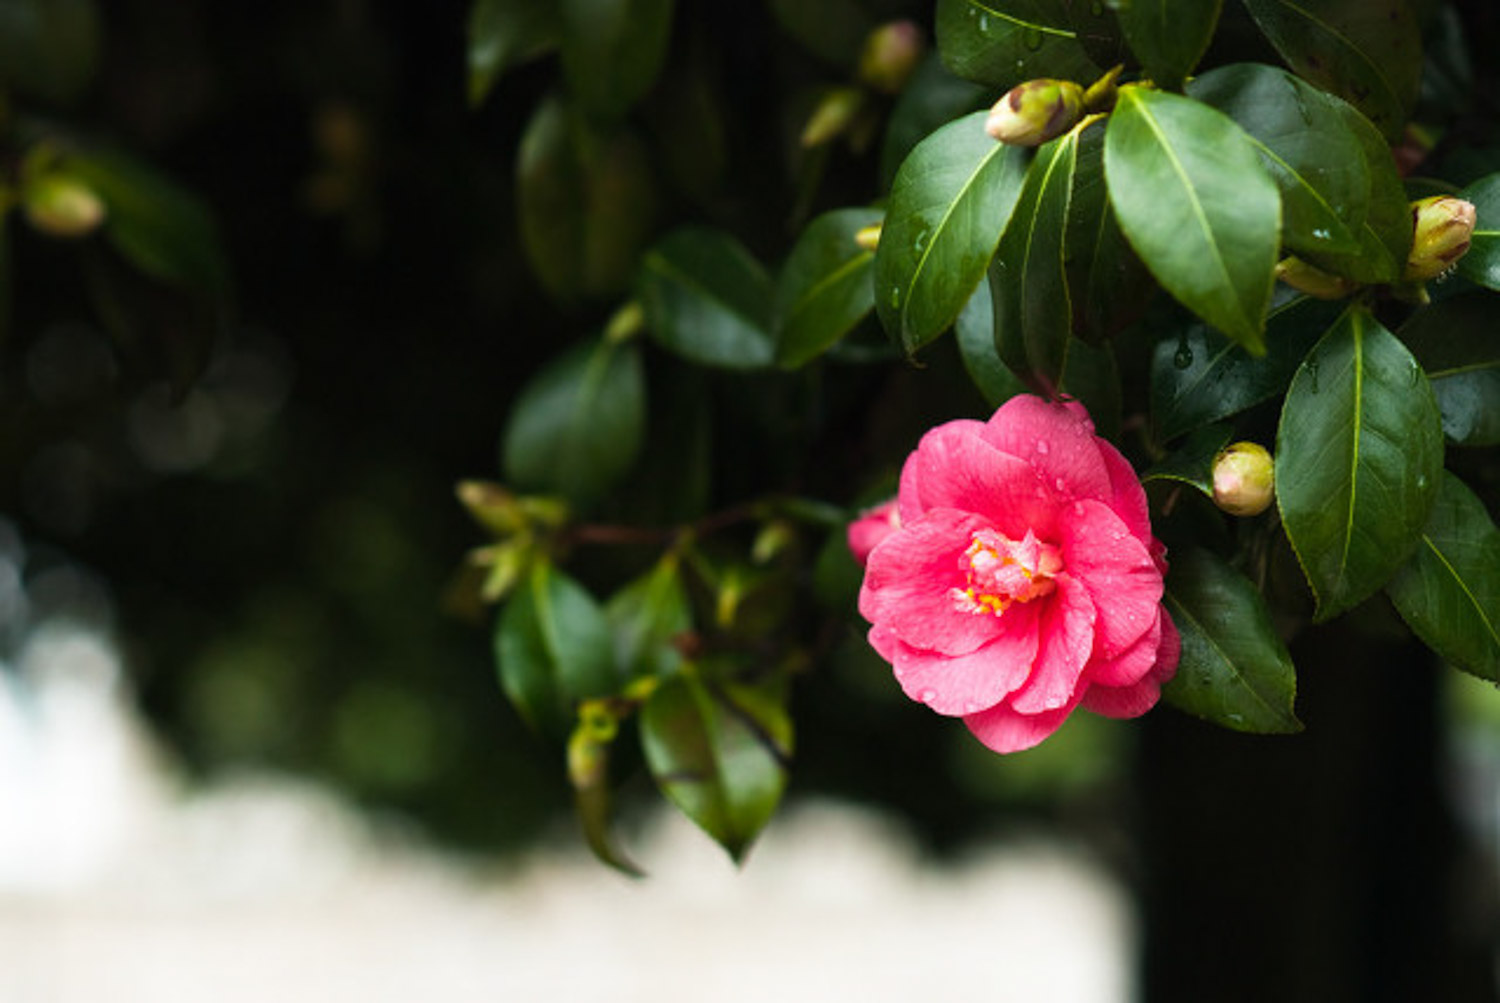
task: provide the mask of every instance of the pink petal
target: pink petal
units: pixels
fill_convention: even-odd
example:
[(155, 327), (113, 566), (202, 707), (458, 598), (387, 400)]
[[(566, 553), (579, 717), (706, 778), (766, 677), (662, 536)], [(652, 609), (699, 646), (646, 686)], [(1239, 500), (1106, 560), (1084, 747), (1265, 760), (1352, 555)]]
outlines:
[(1121, 719), (1138, 717), (1153, 707), (1159, 701), (1161, 682), (1149, 675), (1133, 684), (1121, 687), (1090, 686), (1080, 702), (1085, 709), (1107, 717)]
[(1121, 519), (1136, 538), (1149, 547), (1152, 538), (1146, 494), (1138, 477), (1128, 460), (1110, 443), (1100, 440), (1097, 444), (1109, 476), (1112, 492), (1110, 507)]
[(947, 508), (979, 514), (1005, 535), (1019, 538), (1031, 527), (1053, 524), (1057, 500), (1041, 488), (1030, 465), (995, 449), (979, 435), (984, 426), (974, 421), (953, 421), (927, 432), (903, 468), (900, 491), (900, 517), (903, 522), (914, 521), (932, 509)]
[(866, 511), (847, 526), (847, 543), (856, 561), (863, 566), (867, 562), (869, 553), (898, 527), (899, 523), (896, 514), (896, 501), (892, 499)]
[(1035, 714), (1022, 714), (1004, 702), (980, 713), (964, 716), (965, 724), (980, 741), (995, 752), (1004, 753), (1019, 751), (1033, 747), (1048, 737), (1061, 725), (1077, 704), (1076, 697), (1065, 706)]
[(1000, 619), (1006, 632), (967, 655), (947, 656), (913, 648), (897, 640), (892, 651), (895, 676), (907, 696), (924, 703), (938, 713), (953, 716), (973, 713), (994, 705), (1026, 681), (1037, 650), (1036, 613), (1029, 608), (1033, 603), (1012, 606)]
[(1063, 563), (1068, 574), (1084, 583), (1100, 612), (1095, 626), (1101, 657), (1114, 660), (1152, 627), (1156, 620), (1163, 589), (1162, 578), (1146, 547), (1105, 503), (1084, 499), (1071, 505), (1060, 534)]
[(1156, 665), (1152, 671), (1152, 676), (1163, 684), (1171, 680), (1175, 675), (1179, 662), (1181, 650), (1181, 640), (1179, 632), (1167, 611), (1164, 607), (1161, 612), (1162, 635)]
[(983, 438), (1001, 451), (1028, 462), (1039, 483), (1059, 501), (1070, 501), (1076, 497), (1111, 500), (1114, 495), (1110, 474), (1101, 455), (1098, 438), (1084, 408), (1075, 402), (1049, 403), (1031, 395), (1017, 395), (1004, 403), (984, 426)]
[(1039, 624), (1039, 644), (1030, 679), (1008, 702), (1019, 714), (1034, 714), (1067, 705), (1074, 699), (1081, 675), (1094, 647), (1095, 605), (1084, 587), (1067, 575), (1056, 578), (1056, 591), (1045, 600)]
[(898, 490), (898, 501), (900, 517), (903, 522), (913, 521), (931, 507), (948, 507), (965, 508), (961, 505), (939, 505), (927, 499), (923, 491), (924, 469), (927, 465), (918, 460), (924, 448), (943, 456), (953, 448), (950, 444), (978, 437), (984, 424), (975, 420), (959, 419), (937, 426), (924, 434), (917, 447), (908, 457), (902, 469)]
[(951, 592), (967, 585), (960, 569), (960, 559), (978, 529), (985, 528), (985, 522), (974, 515), (950, 510), (934, 510), (899, 528), (870, 553), (859, 601), (859, 612), (872, 624), (886, 627), (908, 645), (949, 655), (967, 654), (1000, 634), (999, 617), (960, 609)]
[(1095, 686), (1116, 687), (1132, 685), (1147, 675), (1156, 665), (1159, 659), (1162, 637), (1161, 619), (1163, 615), (1159, 606), (1157, 621), (1131, 645), (1114, 658), (1095, 657), (1088, 667), (1088, 678)]

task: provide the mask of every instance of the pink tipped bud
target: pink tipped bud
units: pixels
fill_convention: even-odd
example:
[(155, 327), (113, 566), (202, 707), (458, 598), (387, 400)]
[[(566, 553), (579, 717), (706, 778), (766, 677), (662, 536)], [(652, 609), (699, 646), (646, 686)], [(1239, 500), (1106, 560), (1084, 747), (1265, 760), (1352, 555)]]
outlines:
[(1265, 448), (1253, 442), (1239, 442), (1227, 447), (1217, 455), (1213, 467), (1213, 496), (1216, 505), (1224, 511), (1237, 516), (1254, 516), (1266, 510), (1274, 499), (1274, 464), (1271, 456)]
[(858, 63), (858, 77), (861, 82), (879, 92), (890, 94), (900, 93), (924, 54), (925, 42), (921, 28), (911, 20), (889, 22), (877, 28), (867, 36)]
[(1473, 203), (1451, 196), (1432, 196), (1412, 203), (1414, 227), (1413, 244), (1402, 278), (1422, 282), (1447, 272), (1469, 248), (1476, 221), (1476, 211)]
[(992, 108), (985, 124), (986, 132), (1001, 143), (1021, 146), (1038, 146), (1064, 134), (1080, 120), (1084, 112), (1083, 89), (1072, 81), (1048, 79), (1030, 80), (1014, 88), (999, 99)]

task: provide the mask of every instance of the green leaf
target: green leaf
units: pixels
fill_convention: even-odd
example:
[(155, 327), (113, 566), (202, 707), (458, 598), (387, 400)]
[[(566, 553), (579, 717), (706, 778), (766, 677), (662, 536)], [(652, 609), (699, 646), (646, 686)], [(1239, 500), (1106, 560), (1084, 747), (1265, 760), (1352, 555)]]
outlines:
[(1229, 442), (1235, 429), (1227, 423), (1220, 423), (1201, 427), (1190, 434), (1179, 448), (1146, 471), (1140, 478), (1144, 482), (1155, 480), (1172, 480), (1192, 486), (1209, 498), (1213, 498), (1213, 465), (1218, 454)]
[(1416, 360), (1397, 339), (1360, 308), (1351, 308), (1307, 356), (1295, 375), (1283, 406), (1277, 440), (1275, 479), (1282, 523), (1316, 597), (1315, 620), (1322, 621), (1350, 608), (1381, 588), (1412, 552), (1435, 499), (1443, 460), (1441, 419), (1431, 387)]
[(562, 302), (619, 293), (628, 285), (656, 217), (653, 178), (644, 147), (634, 133), (622, 128), (604, 129), (588, 124), (555, 95), (539, 104), (522, 136), (517, 162), (516, 191), (521, 234), (529, 263), (549, 293)]
[(1405, 265), (1413, 240), (1413, 226), (1409, 200), (1390, 148), (1375, 127), (1353, 107), (1341, 105), (1345, 124), (1361, 145), (1370, 183), (1364, 224), (1355, 232), (1361, 245), (1358, 252), (1346, 253), (1306, 249), (1303, 256), (1310, 262), (1327, 271), (1366, 283), (1388, 283), (1398, 280)]
[(1242, 64), (1218, 68), (1191, 81), (1187, 94), (1227, 114), (1251, 137), (1263, 163), (1281, 192), (1283, 209), (1283, 244), (1298, 252), (1358, 253), (1361, 245), (1357, 230), (1364, 224), (1370, 191), (1369, 169), (1359, 140), (1346, 124), (1347, 104), (1280, 69), (1256, 64)]
[(1113, 347), (1110, 343), (1093, 345), (1071, 336), (1065, 344), (1057, 390), (1062, 396), (1077, 398), (1086, 406), (1098, 429), (1100, 435), (1108, 439), (1117, 439), (1120, 431), (1123, 398), (1120, 374)]
[(733, 368), (758, 368), (771, 363), (775, 349), (770, 330), (770, 313), (773, 296), (772, 282), (762, 266), (728, 233), (702, 227), (684, 227), (671, 233), (648, 251), (637, 279), (637, 293), (646, 310), (648, 326), (655, 340), (680, 355), (698, 363)]
[(1225, 115), (1198, 102), (1175, 95), (1126, 86), (1107, 124), (1104, 155), (1109, 194), (1122, 230), (1155, 278), (1181, 303), (1253, 353), (1264, 352), (1262, 329), (1270, 295), (1279, 241), (1280, 197), (1246, 134)]
[[(989, 106), (991, 94), (987, 88), (955, 76), (947, 70), (936, 53), (932, 53), (919, 65), (891, 111), (881, 149), (880, 174), (882, 190), (889, 190), (900, 165), (921, 140), (945, 124), (963, 115)], [(803, 7), (814, 6), (795, 0)]]
[(739, 686), (711, 687), (695, 678), (683, 676), (666, 681), (655, 691), (641, 712), (641, 737), (646, 760), (659, 789), (688, 817), (739, 861), (773, 813), (786, 784), (786, 763), (791, 753), (792, 728), (782, 702), (761, 691)]
[(501, 75), (510, 68), (542, 55), (557, 45), (560, 32), (557, 8), (554, 0), (474, 0), (470, 8), (467, 30), (467, 56), (469, 101), (472, 108), (481, 104)]
[(105, 232), (111, 244), (127, 262), (149, 276), (216, 300), (228, 297), (229, 271), (213, 217), (204, 203), (149, 166), (114, 150), (69, 151), (61, 160), (60, 170), (91, 187), (106, 205)]
[(667, 50), (673, 20), (674, 0), (557, 0), (562, 28), (561, 50), (563, 69), (571, 89), (585, 109), (600, 118), (617, 118), (626, 112), (651, 89), (661, 68)]
[(610, 695), (618, 686), (610, 628), (602, 610), (585, 588), (546, 561), (538, 561), (504, 608), (496, 623), (494, 647), (501, 687), (517, 709), (536, 729), (547, 734), (565, 734), (574, 718), (576, 705), (581, 699)]
[(1158, 436), (1166, 441), (1200, 426), (1228, 418), (1284, 392), (1302, 359), (1345, 309), (1346, 305), (1300, 296), (1273, 309), (1267, 319), (1267, 354), (1257, 358), (1206, 325), (1194, 324), (1159, 340), (1152, 356), (1151, 409)]
[(577, 724), (568, 741), (567, 754), (569, 778), (574, 788), (576, 813), (590, 849), (600, 861), (632, 877), (642, 876), (642, 872), (617, 846), (612, 827), (613, 815), (609, 770), (611, 748), (619, 730), (619, 721), (606, 707), (596, 703), (586, 703), (580, 710)]
[(1064, 257), (1069, 287), (1073, 291), (1073, 330), (1086, 340), (1096, 342), (1113, 336), (1140, 318), (1158, 287), (1122, 233), (1109, 200), (1103, 166), (1104, 128), (1087, 128), (1081, 133), (1068, 219)]
[(1449, 441), (1462, 446), (1500, 445), (1500, 339), (1495, 338), (1495, 297), (1487, 292), (1473, 291), (1431, 304), (1415, 313), (1398, 333), (1426, 371), (1442, 415), (1443, 432)]
[(1457, 261), (1459, 274), (1477, 284), (1500, 292), (1500, 172), (1482, 178), (1469, 185), (1460, 193), (1460, 197), (1474, 204), (1476, 211), (1476, 225), (1468, 252)]
[(1321, 88), (1339, 95), (1358, 107), (1390, 142), (1397, 140), (1418, 95), (1423, 59), (1420, 29), (1405, 0), (1244, 0), (1246, 7), (1268, 39), (1296, 73)]
[(1222, 7), (1222, 0), (1115, 0), (1114, 4), (1127, 42), (1146, 73), (1157, 86), (1175, 91), (1202, 57), (1213, 37)]
[(1425, 643), (1447, 661), (1479, 677), (1500, 683), (1500, 534), (1481, 500), (1455, 476), (1444, 472), (1436, 504), (1422, 532), (1416, 552), (1386, 588), (1399, 613)]
[(944, 62), (956, 76), (1006, 90), (1030, 78), (1045, 77), (1091, 82), (1101, 72), (1086, 53), (1065, 5), (1047, 0), (938, 0), (936, 12), (936, 44)]
[(606, 604), (605, 613), (613, 631), (616, 661), (623, 677), (666, 676), (676, 671), (682, 658), (673, 642), (693, 628), (690, 604), (682, 580), (679, 562), (675, 554), (669, 553), (644, 575), (623, 587)]
[(638, 347), (595, 338), (573, 347), (530, 378), (514, 404), (503, 438), (503, 465), (508, 481), (518, 490), (557, 493), (584, 507), (602, 497), (630, 468), (640, 451), (645, 427), (645, 381)]
[(977, 112), (947, 125), (919, 144), (903, 164), (894, 183), (874, 264), (876, 306), (886, 330), (909, 355), (950, 327), (983, 277), (1021, 189), (1031, 151), (997, 143), (983, 130), (985, 112)]
[(102, 26), (97, 5), (91, 0), (6, 0), (0, 3), (0, 83), (34, 94), (50, 102), (65, 103), (78, 97), (94, 75), (101, 46)]
[(883, 215), (879, 209), (852, 208), (830, 211), (814, 219), (801, 234), (778, 277), (774, 305), (778, 364), (796, 368), (817, 356), (849, 332), (874, 306), (871, 272), (874, 253), (858, 246), (854, 236), (863, 228), (880, 222)]
[(1162, 688), (1163, 699), (1179, 709), (1226, 728), (1253, 733), (1293, 733), (1303, 729), (1295, 714), (1296, 677), (1291, 657), (1276, 632), (1262, 597), (1252, 584), (1211, 552), (1199, 549), (1174, 557), (1166, 583), (1165, 606), (1182, 638), (1181, 656), (1175, 677)]
[(1000, 356), (1049, 391), (1059, 386), (1072, 326), (1072, 305), (1065, 266), (1065, 234), (1078, 151), (1079, 134), (1073, 131), (1039, 148), (989, 269), (989, 282), (995, 317), (995, 339)]
[(955, 322), (955, 333), (962, 361), (971, 379), (990, 406), (996, 407), (1013, 396), (1026, 391), (1026, 386), (1001, 359), (997, 351), (994, 333), (994, 315), (989, 284), (981, 282)]

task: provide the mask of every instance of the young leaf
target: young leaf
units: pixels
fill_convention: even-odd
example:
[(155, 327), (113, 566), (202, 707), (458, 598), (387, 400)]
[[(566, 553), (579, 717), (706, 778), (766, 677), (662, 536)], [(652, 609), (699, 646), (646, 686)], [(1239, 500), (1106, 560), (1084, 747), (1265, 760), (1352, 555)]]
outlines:
[(1495, 297), (1487, 292), (1474, 291), (1437, 302), (1415, 313), (1398, 333), (1428, 374), (1442, 415), (1443, 432), (1449, 441), (1462, 446), (1500, 445), (1500, 339), (1495, 338)]
[(696, 678), (682, 676), (663, 682), (646, 703), (641, 714), (641, 735), (646, 761), (659, 788), (686, 815), (739, 861), (774, 812), (786, 784), (786, 763), (791, 753), (792, 725), (781, 702), (761, 691), (739, 686), (710, 687)]
[(1158, 436), (1167, 441), (1200, 426), (1227, 418), (1284, 392), (1303, 357), (1326, 332), (1343, 311), (1345, 305), (1301, 296), (1272, 309), (1266, 324), (1267, 354), (1257, 358), (1204, 324), (1193, 324), (1162, 338), (1154, 349), (1151, 373), (1151, 408)]
[(1218, 68), (1192, 80), (1187, 89), (1188, 95), (1227, 114), (1249, 135), (1283, 198), (1283, 244), (1298, 252), (1358, 253), (1361, 246), (1357, 231), (1365, 221), (1370, 190), (1369, 171), (1360, 142), (1347, 125), (1344, 102), (1305, 83), (1282, 69), (1256, 64), (1241, 64)]
[(672, 27), (674, 0), (557, 0), (562, 28), (561, 52), (563, 68), (572, 92), (589, 111), (601, 118), (618, 118), (631, 108), (653, 86), (664, 59)]
[(1121, 228), (1156, 280), (1189, 309), (1258, 356), (1265, 351), (1262, 333), (1279, 242), (1280, 199), (1275, 185), (1260, 163), (1252, 141), (1225, 115), (1189, 98), (1132, 87), (1122, 88), (1105, 133), (1105, 167), (1110, 197)]
[(1274, 629), (1268, 609), (1254, 585), (1209, 551), (1199, 549), (1175, 556), (1166, 582), (1165, 605), (1181, 637), (1181, 656), (1175, 677), (1161, 688), (1164, 700), (1181, 710), (1227, 728), (1252, 733), (1293, 733), (1303, 729), (1295, 714), (1296, 677), (1291, 657)]
[(642, 876), (641, 870), (618, 849), (612, 829), (613, 815), (609, 775), (609, 762), (612, 744), (618, 733), (619, 720), (598, 702), (588, 701), (581, 706), (577, 723), (569, 739), (567, 749), (568, 773), (575, 793), (575, 809), (589, 847), (600, 861), (632, 877)]
[(576, 345), (531, 377), (514, 404), (503, 438), (503, 465), (508, 481), (518, 489), (558, 493), (583, 506), (597, 500), (631, 467), (640, 450), (645, 426), (645, 383), (638, 347), (597, 338)]
[(678, 560), (674, 554), (668, 554), (643, 576), (628, 584), (613, 596), (605, 606), (605, 613), (613, 632), (616, 661), (623, 678), (653, 676), (662, 677), (675, 672), (681, 660), (673, 641), (693, 627), (690, 605), (683, 584)]
[(1126, 3), (1116, 3), (1116, 9), (1126, 41), (1153, 82), (1164, 89), (1176, 90), (1202, 57), (1214, 34), (1222, 7), (1222, 0), (1133, 0)]
[(988, 275), (995, 317), (995, 339), (1000, 356), (1014, 367), (1020, 362), (1025, 374), (1050, 391), (1058, 388), (1072, 327), (1072, 306), (1065, 267), (1065, 235), (1079, 142), (1079, 135), (1073, 131), (1039, 148), (1000, 242)]
[(1101, 72), (1087, 54), (1063, 4), (1041, 0), (938, 0), (935, 18), (937, 47), (945, 64), (956, 76), (1006, 90), (1028, 79), (1046, 77), (1090, 83)]
[(1404, 0), (1245, 0), (1245, 5), (1265, 35), (1294, 71), (1309, 81), (1352, 102), (1391, 142), (1398, 138), (1417, 96), (1422, 68), (1421, 28)]
[(1458, 262), (1458, 270), (1461, 275), (1477, 284), (1500, 292), (1500, 173), (1494, 173), (1476, 181), (1460, 192), (1460, 196), (1475, 205), (1477, 219), (1469, 250)]
[(559, 22), (554, 0), (473, 0), (469, 13), (467, 32), (468, 87), (470, 105), (476, 107), (481, 104), (501, 75), (511, 67), (536, 57), (558, 44)]
[(786, 367), (800, 366), (823, 352), (850, 331), (874, 306), (871, 270), (874, 253), (859, 246), (854, 237), (863, 228), (880, 222), (883, 216), (879, 209), (853, 208), (829, 211), (813, 220), (801, 234), (779, 275), (774, 302), (775, 329), (777, 333), (777, 362)]
[(733, 368), (757, 368), (770, 364), (775, 350), (769, 328), (773, 295), (771, 280), (761, 265), (734, 238), (724, 232), (701, 227), (685, 227), (671, 233), (647, 253), (637, 280), (637, 292), (646, 310), (648, 327), (655, 340), (680, 355), (698, 363)]
[(988, 282), (981, 282), (955, 322), (955, 334), (963, 364), (971, 379), (990, 406), (997, 407), (1012, 396), (1026, 391), (1026, 386), (1001, 359), (997, 351), (994, 333), (994, 314)]
[(1021, 189), (1031, 151), (995, 142), (984, 130), (985, 112), (978, 112), (948, 124), (918, 145), (897, 172), (874, 262), (875, 304), (887, 332), (910, 355), (950, 326), (985, 273)]
[(1436, 502), (1413, 555), (1386, 588), (1399, 613), (1425, 643), (1447, 661), (1475, 675), (1500, 683), (1500, 534), (1481, 500), (1457, 478), (1444, 472)]
[(602, 609), (583, 587), (546, 561), (538, 561), (498, 617), (493, 645), (502, 689), (517, 709), (536, 729), (549, 734), (564, 734), (574, 719), (576, 703), (584, 698), (612, 694), (618, 683), (609, 627)]
[(1405, 346), (1361, 308), (1351, 308), (1311, 351), (1294, 376), (1283, 407), (1277, 439), (1275, 480), (1282, 523), (1316, 597), (1315, 620), (1322, 621), (1350, 608), (1378, 590), (1412, 553), (1435, 500), (1443, 458), (1441, 418), (1428, 380)]

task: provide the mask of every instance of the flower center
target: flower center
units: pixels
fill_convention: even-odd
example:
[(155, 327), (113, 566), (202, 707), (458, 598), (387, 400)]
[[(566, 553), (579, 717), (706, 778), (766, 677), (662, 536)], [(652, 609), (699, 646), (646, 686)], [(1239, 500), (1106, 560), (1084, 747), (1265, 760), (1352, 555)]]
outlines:
[(1014, 602), (1026, 602), (1051, 594), (1055, 588), (1053, 578), (1062, 568), (1060, 553), (1055, 546), (1039, 542), (1029, 529), (1021, 541), (1015, 541), (986, 528), (975, 533), (969, 546), (959, 560), (960, 570), (965, 574), (967, 587), (952, 589), (951, 593), (958, 608), (966, 612), (1000, 615)]

